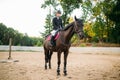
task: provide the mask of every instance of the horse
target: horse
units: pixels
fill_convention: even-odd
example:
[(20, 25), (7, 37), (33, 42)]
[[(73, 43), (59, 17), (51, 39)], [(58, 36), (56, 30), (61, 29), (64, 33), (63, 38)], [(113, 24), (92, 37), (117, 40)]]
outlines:
[(71, 39), (75, 33), (78, 34), (80, 39), (83, 39), (84, 38), (83, 25), (84, 27), (83, 22), (81, 19), (77, 19), (75, 15), (75, 21), (74, 21), (66, 26), (64, 29), (59, 32), (59, 36), (57, 40), (56, 41), (56, 46), (51, 46), (51, 44), (50, 40), (45, 39), (44, 43), (43, 47), (44, 46), (45, 63), (45, 69), (47, 69), (47, 63), (49, 63), (49, 69), (51, 69), (51, 57), (53, 53), (53, 52), (57, 52), (57, 60), (58, 58), (57, 62), (58, 60), (57, 65), (58, 63), (57, 70), (57, 75), (60, 75), (60, 71), (61, 57), (61, 53), (64, 52), (64, 71), (63, 71), (65, 76), (66, 74), (67, 76), (67, 71), (66, 67), (67, 63), (67, 59), (69, 51), (69, 49), (71, 45), (70, 40), (71, 42)]

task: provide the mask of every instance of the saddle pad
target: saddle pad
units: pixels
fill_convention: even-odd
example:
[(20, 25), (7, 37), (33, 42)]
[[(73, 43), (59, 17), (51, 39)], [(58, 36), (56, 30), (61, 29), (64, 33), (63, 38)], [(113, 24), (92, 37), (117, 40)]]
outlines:
[[(57, 40), (59, 37), (59, 32), (58, 32), (55, 37), (54, 40)], [(46, 39), (46, 40), (50, 41), (51, 39), (51, 35), (49, 35)]]

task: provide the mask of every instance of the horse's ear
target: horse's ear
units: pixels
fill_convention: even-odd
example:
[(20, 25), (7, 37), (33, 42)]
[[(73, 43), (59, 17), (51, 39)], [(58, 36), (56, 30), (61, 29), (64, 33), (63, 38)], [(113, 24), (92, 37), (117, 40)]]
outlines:
[(75, 21), (77, 21), (77, 17), (75, 16), (74, 15)]

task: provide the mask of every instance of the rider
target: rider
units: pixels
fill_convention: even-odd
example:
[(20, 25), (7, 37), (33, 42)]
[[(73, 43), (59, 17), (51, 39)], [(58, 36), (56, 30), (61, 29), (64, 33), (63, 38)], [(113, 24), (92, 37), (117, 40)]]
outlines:
[(60, 18), (61, 16), (61, 11), (59, 9), (57, 12), (56, 10), (55, 17), (54, 17), (52, 22), (53, 24), (53, 31), (51, 32), (52, 36), (51, 39), (51, 43), (54, 47), (54, 38), (56, 34), (58, 31), (63, 29), (62, 23), (62, 19)]

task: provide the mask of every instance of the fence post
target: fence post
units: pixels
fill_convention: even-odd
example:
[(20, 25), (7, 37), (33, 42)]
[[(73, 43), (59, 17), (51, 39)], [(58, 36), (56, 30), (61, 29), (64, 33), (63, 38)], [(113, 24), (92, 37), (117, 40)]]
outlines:
[(9, 41), (9, 55), (8, 60), (11, 60), (12, 59), (11, 54), (11, 50), (12, 42), (12, 38), (10, 38)]

